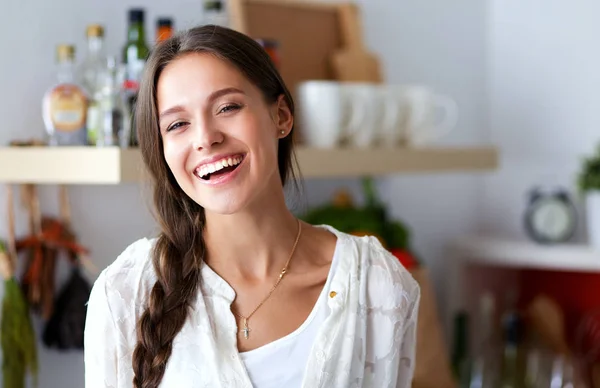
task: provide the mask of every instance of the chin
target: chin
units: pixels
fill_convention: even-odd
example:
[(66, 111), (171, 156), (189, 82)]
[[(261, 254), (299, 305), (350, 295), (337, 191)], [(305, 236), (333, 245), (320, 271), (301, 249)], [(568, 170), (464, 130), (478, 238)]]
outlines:
[(255, 201), (258, 192), (256, 184), (246, 181), (225, 188), (213, 189), (197, 185), (189, 185), (185, 191), (188, 196), (205, 210), (205, 212), (217, 215), (230, 215), (242, 212), (249, 207), (251, 203)]
[(228, 202), (220, 201), (215, 201), (214, 199), (210, 201), (202, 201), (204, 202), (197, 201), (204, 208), (206, 213), (218, 215), (231, 215), (242, 212), (246, 208), (246, 204), (240, 201), (226, 201)]

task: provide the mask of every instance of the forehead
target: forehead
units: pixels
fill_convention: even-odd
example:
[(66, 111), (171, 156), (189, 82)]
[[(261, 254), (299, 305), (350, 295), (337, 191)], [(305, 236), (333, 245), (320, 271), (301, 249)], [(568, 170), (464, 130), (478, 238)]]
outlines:
[(213, 55), (208, 53), (194, 53), (192, 54), (187, 54), (174, 60), (164, 68), (158, 80), (157, 87), (157, 97), (159, 105), (166, 100), (170, 100), (174, 97), (184, 95), (191, 97), (191, 94), (201, 97), (205, 97), (216, 90), (227, 87), (234, 87), (242, 89), (247, 89), (251, 87), (250, 83), (237, 68), (228, 62)]

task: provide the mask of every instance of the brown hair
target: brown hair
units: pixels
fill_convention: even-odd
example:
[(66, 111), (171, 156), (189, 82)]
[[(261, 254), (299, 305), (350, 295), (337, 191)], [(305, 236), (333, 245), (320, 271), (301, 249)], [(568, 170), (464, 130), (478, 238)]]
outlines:
[[(267, 103), (275, 103), (282, 94), (294, 115), (293, 100), (280, 75), (265, 50), (255, 41), (242, 33), (222, 27), (207, 25), (182, 32), (157, 46), (148, 60), (136, 103), (136, 127), (143, 160), (152, 178), (155, 213), (162, 231), (158, 237), (153, 252), (153, 263), (157, 276), (157, 281), (152, 288), (146, 309), (137, 323), (137, 343), (133, 354), (134, 388), (155, 388), (159, 386), (172, 350), (173, 340), (185, 323), (190, 306), (194, 301), (199, 287), (201, 264), (206, 252), (202, 233), (205, 224), (204, 209), (185, 194), (179, 186), (164, 159), (162, 139), (159, 128), (156, 93), (157, 83), (163, 69), (171, 62), (184, 55), (191, 53), (208, 53), (232, 64), (260, 89)], [(293, 131), (278, 142), (278, 164), (281, 181), (284, 185), (290, 176), (294, 178)]]

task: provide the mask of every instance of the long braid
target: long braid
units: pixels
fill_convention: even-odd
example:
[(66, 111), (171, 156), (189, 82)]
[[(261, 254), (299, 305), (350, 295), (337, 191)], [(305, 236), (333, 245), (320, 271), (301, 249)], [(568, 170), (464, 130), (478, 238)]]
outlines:
[(163, 232), (158, 238), (153, 251), (153, 265), (158, 278), (149, 295), (147, 308), (139, 319), (137, 324), (138, 342), (133, 355), (134, 383), (135, 388), (158, 388), (165, 371), (166, 365), (172, 351), (173, 340), (185, 323), (190, 306), (194, 301), (200, 281), (201, 262), (205, 249), (202, 237), (202, 210), (196, 205), (196, 217), (192, 217), (190, 213), (191, 204), (184, 202), (187, 206), (178, 209), (171, 201), (165, 200), (162, 215), (165, 220), (177, 221), (169, 224), (177, 227), (168, 234)]

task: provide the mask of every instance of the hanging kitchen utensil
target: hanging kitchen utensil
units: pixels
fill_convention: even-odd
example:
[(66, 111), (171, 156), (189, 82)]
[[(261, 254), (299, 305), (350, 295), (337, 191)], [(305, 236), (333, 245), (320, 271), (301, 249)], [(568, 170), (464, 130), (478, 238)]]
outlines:
[(59, 253), (66, 252), (66, 257), (72, 262), (79, 261), (90, 267), (86, 249), (77, 243), (74, 235), (69, 227), (70, 221), (70, 212), (66, 189), (62, 185), (60, 189), (61, 205), (61, 219), (42, 217), (37, 192), (33, 186), (25, 189), (23, 197), (30, 214), (30, 226), (33, 232), (28, 236), (19, 240), (16, 245), (18, 251), (26, 250), (28, 254), (27, 266), (22, 279), (23, 286), (31, 306), (37, 312), (47, 321), (52, 317), (55, 301), (55, 272)]
[(73, 264), (72, 272), (69, 280), (59, 293), (56, 302), (53, 315), (46, 325), (43, 335), (43, 341), (46, 346), (50, 348), (56, 347), (61, 350), (74, 349), (83, 349), (85, 323), (87, 312), (87, 303), (91, 290), (91, 286), (88, 282), (82, 275), (78, 264)]
[[(76, 236), (74, 235), (71, 220), (71, 210), (67, 187), (62, 184), (59, 188), (60, 214), (60, 218), (65, 228), (65, 230), (69, 232), (68, 237), (74, 242), (76, 242)], [(71, 261), (81, 266), (92, 275), (97, 275), (100, 271), (89, 258), (89, 253), (86, 249), (69, 249), (68, 252)], [(71, 247), (75, 248), (75, 246)]]
[(71, 226), (70, 208), (67, 190), (65, 186), (60, 186), (59, 190), (60, 206), (60, 222), (55, 224), (55, 228), (60, 227), (60, 234), (49, 240), (56, 244), (55, 250), (61, 249), (67, 254), (72, 267), (71, 275), (69, 280), (59, 293), (53, 308), (53, 313), (46, 326), (43, 335), (44, 344), (48, 347), (55, 347), (61, 350), (74, 349), (83, 349), (85, 321), (87, 313), (87, 303), (91, 290), (91, 286), (81, 273), (79, 265), (90, 265), (86, 255), (87, 251), (79, 246), (76, 241), (76, 236), (72, 233)]
[(14, 272), (16, 257), (15, 226), (12, 189), (9, 184), (6, 188), (8, 224), (8, 248), (0, 244), (0, 271), (4, 279), (5, 289), (5, 295), (2, 304), (2, 319), (0, 323), (0, 341), (3, 355), (2, 372), (2, 388), (25, 388), (27, 371), (33, 376), (35, 386), (37, 386), (38, 360), (35, 335), (32, 325), (27, 302), (16, 280)]
[[(30, 184), (22, 186), (21, 197), (23, 205), (27, 209), (29, 216), (29, 236), (17, 241), (17, 250), (20, 252), (26, 250), (26, 269), (21, 281), (23, 289), (27, 296), (28, 301), (33, 311), (41, 314), (43, 318), (48, 319), (51, 314), (53, 295), (53, 288), (52, 288), (55, 264), (55, 258), (53, 254), (43, 242), (43, 233), (45, 221), (42, 217), (37, 190), (35, 186)], [(51, 276), (52, 280), (48, 280)]]
[(333, 72), (334, 78), (339, 81), (356, 82), (370, 82), (379, 83), (383, 80), (379, 58), (367, 50), (363, 43), (362, 32), (360, 24), (359, 11), (356, 5), (351, 3), (340, 4), (338, 13), (342, 34), (342, 38), (343, 48), (335, 51), (331, 56), (330, 63)]

